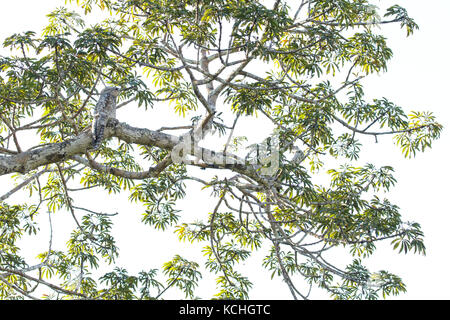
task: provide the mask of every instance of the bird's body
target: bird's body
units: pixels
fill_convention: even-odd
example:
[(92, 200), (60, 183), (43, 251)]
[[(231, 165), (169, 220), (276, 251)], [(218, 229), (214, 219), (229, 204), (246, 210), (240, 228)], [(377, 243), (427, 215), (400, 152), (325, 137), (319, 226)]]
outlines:
[(103, 139), (106, 126), (109, 119), (116, 119), (116, 100), (119, 93), (119, 88), (115, 87), (107, 87), (100, 92), (100, 97), (95, 107), (93, 116), (94, 116), (92, 125), (93, 143), (93, 150), (97, 149), (101, 144)]

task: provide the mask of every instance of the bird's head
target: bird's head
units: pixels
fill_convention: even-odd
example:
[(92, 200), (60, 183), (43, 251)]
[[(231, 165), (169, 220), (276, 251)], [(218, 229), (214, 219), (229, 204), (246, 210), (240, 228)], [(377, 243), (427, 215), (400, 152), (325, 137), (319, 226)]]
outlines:
[(112, 87), (107, 87), (102, 90), (101, 94), (111, 94), (112, 96), (117, 97), (121, 91), (119, 87), (111, 86)]

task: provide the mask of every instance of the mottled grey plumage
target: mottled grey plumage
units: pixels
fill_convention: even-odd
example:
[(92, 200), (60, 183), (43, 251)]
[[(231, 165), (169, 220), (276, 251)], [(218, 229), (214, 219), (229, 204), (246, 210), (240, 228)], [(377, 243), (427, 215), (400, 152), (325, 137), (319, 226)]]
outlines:
[(100, 97), (95, 107), (93, 117), (94, 115), (94, 119), (92, 124), (93, 142), (93, 150), (98, 149), (102, 142), (105, 128), (109, 119), (116, 119), (116, 99), (119, 94), (119, 88), (115, 87), (107, 87), (101, 91)]

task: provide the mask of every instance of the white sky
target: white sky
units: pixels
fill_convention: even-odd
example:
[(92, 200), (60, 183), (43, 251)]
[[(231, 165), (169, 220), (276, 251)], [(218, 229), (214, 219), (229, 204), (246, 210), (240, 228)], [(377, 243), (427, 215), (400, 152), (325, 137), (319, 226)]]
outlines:
[[(361, 163), (371, 162), (377, 165), (391, 165), (396, 169), (397, 186), (393, 189), (389, 198), (401, 208), (403, 219), (419, 222), (425, 234), (425, 243), (427, 247), (427, 257), (422, 257), (414, 254), (400, 255), (391, 250), (387, 243), (379, 248), (372, 258), (366, 263), (372, 271), (386, 269), (401, 276), (407, 285), (408, 292), (397, 298), (404, 299), (450, 299), (449, 289), (450, 281), (446, 274), (450, 257), (448, 243), (450, 220), (450, 212), (448, 204), (450, 174), (448, 169), (450, 140), (450, 103), (448, 98), (450, 67), (450, 48), (447, 22), (450, 17), (450, 1), (446, 0), (423, 1), (419, 0), (397, 1), (386, 0), (377, 2), (385, 6), (397, 3), (407, 8), (410, 15), (418, 22), (420, 29), (411, 38), (406, 38), (404, 30), (399, 31), (396, 27), (388, 27), (384, 33), (388, 37), (390, 45), (394, 52), (394, 56), (389, 65), (388, 72), (379, 76), (372, 76), (365, 84), (367, 95), (373, 98), (387, 97), (395, 103), (404, 107), (406, 111), (417, 110), (433, 111), (439, 121), (445, 126), (441, 139), (434, 143), (433, 149), (410, 160), (405, 160), (390, 138), (380, 139), (378, 145), (368, 139), (361, 154)], [(162, 261), (167, 261), (173, 256), (174, 250), (163, 250), (171, 246), (179, 248), (174, 236), (166, 236), (139, 225), (140, 216), (124, 212), (119, 222), (123, 226), (134, 221), (133, 226), (119, 236), (118, 242), (123, 244), (120, 262), (135, 261), (137, 266), (159, 267), (161, 263), (154, 263), (154, 252), (149, 248), (159, 248)], [(40, 31), (47, 21), (45, 15), (57, 6), (65, 5), (63, 0), (17, 0), (13, 1), (3, 1), (0, 13), (0, 40), (13, 33), (29, 30)], [(274, 299), (273, 292), (278, 292), (278, 298), (290, 298), (288, 290), (277, 282), (269, 280), (269, 274), (265, 273), (258, 276), (262, 283), (256, 283), (250, 298)], [(211, 210), (206, 206), (207, 201), (200, 197), (194, 197), (184, 204), (192, 210)], [(135, 246), (135, 241), (146, 241), (151, 244), (148, 249), (151, 254), (145, 255), (147, 247)], [(124, 211), (132, 211), (132, 207), (128, 203), (124, 209), (119, 199), (111, 199)], [(10, 186), (0, 185), (0, 194), (4, 193)], [(54, 231), (63, 235), (63, 229)], [(141, 267), (136, 267), (136, 271), (140, 271)], [(101, 205), (98, 201), (94, 205)], [(140, 230), (143, 235), (138, 235)]]

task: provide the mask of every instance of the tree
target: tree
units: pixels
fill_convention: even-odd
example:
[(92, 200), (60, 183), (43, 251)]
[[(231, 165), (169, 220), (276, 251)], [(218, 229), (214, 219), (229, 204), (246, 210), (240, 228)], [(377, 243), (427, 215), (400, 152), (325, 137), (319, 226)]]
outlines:
[[(143, 206), (142, 222), (158, 230), (175, 231), (180, 240), (202, 245), (206, 270), (216, 276), (218, 291), (212, 294), (219, 299), (246, 299), (252, 284), (238, 266), (256, 251), (265, 251), (262, 267), (283, 280), (295, 299), (309, 297), (295, 285), (299, 280), (323, 289), (336, 299), (373, 299), (406, 291), (402, 278), (387, 271), (371, 272), (362, 262), (375, 251), (378, 241), (389, 240), (396, 251), (426, 253), (419, 223), (402, 221), (398, 206), (382, 196), (396, 183), (392, 167), (355, 166), (361, 147), (358, 137), (392, 135), (406, 157), (428, 149), (443, 129), (430, 112), (409, 113), (386, 98), (366, 101), (361, 80), (371, 74), (385, 71), (392, 54), (385, 37), (377, 33), (386, 24), (399, 24), (409, 37), (418, 27), (403, 7), (395, 5), (383, 13), (368, 0), (305, 0), (301, 1), (209, 0), (82, 0), (76, 2), (88, 16), (98, 9), (105, 13), (105, 20), (87, 27), (80, 14), (61, 7), (53, 12), (41, 38), (31, 31), (13, 35), (4, 41), (4, 47), (12, 49), (13, 55), (0, 58), (0, 154), (0, 173), (18, 184), (0, 198), (0, 295), (3, 299), (36, 298), (37, 291), (47, 298), (98, 299), (158, 299), (175, 286), (192, 299), (201, 276), (199, 263), (178, 255), (158, 269), (132, 274), (114, 265), (119, 253), (112, 233), (115, 214), (94, 211), (76, 195), (103, 189), (111, 194), (128, 193), (129, 201)], [(142, 108), (150, 118), (156, 113), (168, 114), (157, 131), (113, 119), (109, 120), (101, 148), (92, 150), (92, 111), (103, 86), (121, 87), (118, 106), (129, 113)], [(176, 202), (188, 195), (191, 184), (204, 185), (205, 196), (213, 195), (212, 209), (193, 222), (182, 216)], [(30, 264), (21, 254), (21, 238), (39, 236), (38, 217), (47, 213), (50, 219), (50, 249), (39, 254), (40, 264)], [(68, 211), (76, 225), (64, 250), (55, 250), (51, 240), (52, 216)], [(261, 129), (260, 141), (245, 148), (245, 138), (234, 134), (253, 118), (270, 122), (271, 128)], [(343, 247), (355, 259), (343, 268), (339, 260), (330, 262), (329, 253)], [(317, 185), (315, 178), (322, 166), (346, 163), (328, 171), (328, 183)], [(18, 191), (30, 194), (25, 203), (12, 203), (9, 198)], [(207, 139), (214, 141), (215, 149), (200, 146)], [(112, 270), (96, 275), (105, 265)]]

